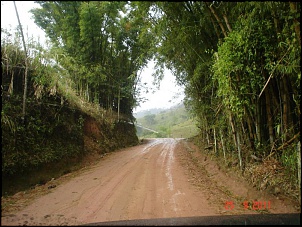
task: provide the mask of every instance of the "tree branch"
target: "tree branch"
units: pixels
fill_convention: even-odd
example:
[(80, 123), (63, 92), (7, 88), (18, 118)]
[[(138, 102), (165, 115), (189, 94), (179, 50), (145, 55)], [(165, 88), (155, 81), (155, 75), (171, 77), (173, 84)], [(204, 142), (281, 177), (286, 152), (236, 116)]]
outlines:
[(289, 47), (288, 50), (286, 52), (278, 62), (275, 66), (268, 79), (262, 90), (259, 95), (258, 97), (259, 99), (267, 86), (270, 80), (271, 79), (274, 72), (276, 68), (280, 63), (286, 55), (290, 49)]
[(289, 145), (299, 136), (300, 132), (298, 132), (294, 137), (283, 144), (278, 148), (277, 147), (277, 151), (281, 150)]
[(223, 25), (220, 19), (215, 11), (212, 6), (213, 5), (209, 3), (211, 2), (206, 2), (207, 5), (216, 19), (224, 35), (224, 37), (227, 37), (227, 34)]

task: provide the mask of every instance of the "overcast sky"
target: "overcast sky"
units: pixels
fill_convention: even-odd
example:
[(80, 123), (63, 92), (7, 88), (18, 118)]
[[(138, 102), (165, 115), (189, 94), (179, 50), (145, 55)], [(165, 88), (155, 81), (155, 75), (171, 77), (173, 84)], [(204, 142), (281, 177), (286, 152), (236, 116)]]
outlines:
[[(155, 92), (142, 93), (142, 98), (149, 100), (141, 104), (140, 102), (140, 107), (137, 107), (134, 112), (155, 108), (168, 108), (181, 102), (184, 97), (183, 88), (176, 85), (175, 80), (170, 71), (166, 70), (164, 78), (160, 85), (160, 89), (156, 91), (156, 86), (152, 85), (153, 77), (152, 77), (154, 62), (150, 62), (147, 68), (143, 69), (141, 76), (142, 77), (141, 82), (146, 83), (150, 90), (155, 90)], [(46, 39), (43, 31), (35, 24), (31, 14), (28, 12), (31, 8), (40, 7), (32, 1), (16, 1), (16, 5), (18, 10), (19, 16), (22, 26), (25, 30), (25, 39), (33, 36), (36, 40), (40, 39), (40, 42), (44, 43)], [(1, 1), (1, 28), (12, 29), (12, 30), (16, 28), (18, 24), (17, 16), (16, 15), (13, 1)]]

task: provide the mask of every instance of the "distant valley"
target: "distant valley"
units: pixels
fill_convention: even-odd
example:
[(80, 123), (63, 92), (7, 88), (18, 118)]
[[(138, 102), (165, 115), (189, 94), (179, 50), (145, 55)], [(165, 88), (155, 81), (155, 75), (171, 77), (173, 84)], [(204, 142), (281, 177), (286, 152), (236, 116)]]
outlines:
[(194, 136), (198, 134), (198, 129), (196, 125), (195, 121), (190, 115), (183, 104), (179, 104), (168, 109), (160, 109), (156, 108), (139, 112), (134, 114), (136, 118), (136, 123), (137, 134), (139, 138), (188, 138)]

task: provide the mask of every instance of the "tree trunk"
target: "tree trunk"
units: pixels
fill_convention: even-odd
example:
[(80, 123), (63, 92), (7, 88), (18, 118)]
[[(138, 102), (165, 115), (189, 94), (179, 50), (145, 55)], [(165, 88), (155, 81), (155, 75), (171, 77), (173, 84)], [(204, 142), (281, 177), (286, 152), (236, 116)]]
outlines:
[(13, 94), (14, 80), (14, 70), (12, 70), (11, 76), (11, 80), (8, 90), (8, 94), (11, 95)]
[(269, 96), (270, 92), (268, 91), (270, 88), (269, 86), (265, 91), (266, 105), (267, 119), (267, 123), (269, 132), (269, 136), (270, 144), (272, 147), (274, 143), (274, 137), (273, 122), (273, 118), (271, 110), (271, 101)]
[(233, 137), (235, 146), (237, 149), (238, 153), (239, 163), (240, 169), (242, 168), (242, 164), (241, 151), (241, 147), (240, 142), (239, 133), (236, 127), (236, 125), (233, 118), (231, 112), (229, 115), (229, 118), (232, 130)]
[(254, 143), (257, 138), (257, 136), (254, 132), (254, 130), (252, 124), (253, 120), (251, 120), (251, 114), (250, 114), (248, 109), (245, 105), (245, 110), (247, 118), (246, 118), (248, 129), (248, 134), (249, 144), (251, 148), (252, 149), (254, 150), (255, 148)]
[(229, 114), (229, 119), (231, 127), (233, 138), (235, 147), (237, 148), (237, 144), (236, 131), (235, 126), (233, 120), (233, 118), (231, 112)]
[(241, 150), (240, 141), (240, 137), (239, 133), (236, 133), (237, 141), (238, 156), (240, 169), (242, 169), (242, 163)]
[(225, 148), (224, 144), (223, 135), (221, 128), (220, 127), (220, 132), (219, 130), (220, 134), (222, 147), (223, 148), (224, 160), (226, 163), (226, 155)]
[(90, 99), (89, 90), (88, 83), (86, 83), (86, 99), (89, 103)]
[(241, 120), (241, 124), (243, 135), (242, 134), (243, 138), (243, 143), (245, 144), (250, 148), (251, 148), (251, 144), (249, 134), (250, 133), (246, 132), (246, 130), (244, 126), (244, 122), (242, 121)]
[(27, 56), (27, 52), (25, 42), (23, 31), (20, 21), (18, 12), (15, 1), (14, 0), (14, 5), (18, 21), (19, 26), (21, 31), (22, 40), (25, 54), (25, 66), (24, 83), (24, 87), (23, 100), (22, 117), (23, 125), (25, 122), (26, 108), (27, 90), (27, 81), (28, 67)]
[(207, 144), (210, 145), (209, 134), (208, 130), (207, 129), (206, 134)]
[(205, 2), (209, 8), (216, 19), (221, 29), (224, 36), (225, 37), (227, 37), (227, 34), (223, 25), (219, 17), (215, 11), (213, 7), (210, 2)]
[(78, 85), (79, 89), (79, 96), (82, 96), (82, 79), (79, 79), (79, 87)]
[(297, 167), (298, 173), (298, 180), (299, 184), (298, 182), (299, 188), (299, 199), (301, 202), (301, 145), (300, 140), (297, 145), (297, 159), (298, 169)]
[(288, 128), (289, 130), (288, 121), (288, 102), (286, 85), (285, 76), (283, 76), (283, 78), (281, 80), (281, 84), (280, 88), (282, 89), (281, 91), (281, 95), (283, 106), (283, 120), (282, 118), (283, 124), (283, 136), (285, 141), (288, 140)]
[(230, 32), (232, 32), (232, 30), (226, 15), (227, 14), (223, 14), (223, 17), (229, 31)]
[(118, 120), (119, 122), (120, 110), (120, 88), (119, 86), (118, 100)]
[[(282, 98), (281, 94), (282, 88), (281, 89), (282, 83), (281, 81), (278, 81), (277, 85), (278, 87), (279, 103), (280, 119), (280, 125), (279, 134), (281, 135), (283, 135), (284, 130), (283, 127), (283, 115), (282, 102)], [(283, 136), (281, 136), (281, 141), (282, 145), (284, 143), (284, 139)]]
[(256, 104), (256, 117), (255, 126), (256, 134), (257, 142), (260, 143), (261, 143), (261, 129), (260, 125), (261, 119), (261, 114), (260, 110), (261, 106), (260, 104), (260, 100), (258, 100)]
[[(270, 11), (272, 12), (272, 16), (274, 23), (276, 35), (280, 33), (279, 22), (278, 18), (276, 14), (275, 10)], [(279, 41), (280, 41), (279, 38), (280, 37), (277, 37)]]
[(213, 130), (214, 138), (214, 151), (216, 155), (217, 157), (218, 155), (218, 151), (217, 144), (216, 133), (215, 126)]
[[(299, 21), (295, 18), (292, 20), (294, 20), (293, 24), (294, 26), (296, 35), (299, 42), (300, 47), (301, 45), (301, 38), (300, 29), (300, 25)], [(297, 2), (289, 2), (290, 6), (290, 9), (293, 14), (297, 14), (297, 4), (298, 4)], [(299, 3), (299, 5), (300, 3), (299, 1)]]

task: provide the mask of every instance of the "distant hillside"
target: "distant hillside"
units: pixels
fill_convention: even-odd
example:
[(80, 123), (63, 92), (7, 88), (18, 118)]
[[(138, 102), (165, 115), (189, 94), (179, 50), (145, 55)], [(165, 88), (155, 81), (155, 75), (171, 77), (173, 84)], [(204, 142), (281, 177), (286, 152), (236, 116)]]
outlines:
[[(142, 127), (137, 127), (137, 133), (138, 137), (142, 137), (146, 138), (147, 137), (151, 138), (158, 137), (165, 137), (180, 138), (178, 137), (188, 138), (197, 134), (199, 129), (196, 127), (194, 119), (191, 118), (189, 114), (186, 110), (183, 104), (178, 105), (166, 110), (164, 109), (153, 109), (145, 112), (141, 112), (139, 116), (143, 116), (137, 118), (137, 124), (140, 125), (148, 129), (143, 129)], [(159, 132), (157, 133), (153, 132), (148, 130), (149, 129)]]
[(135, 118), (141, 118), (147, 115), (153, 114), (157, 114), (165, 110), (166, 109), (160, 108), (154, 108), (150, 109), (141, 111), (138, 112), (133, 114)]

